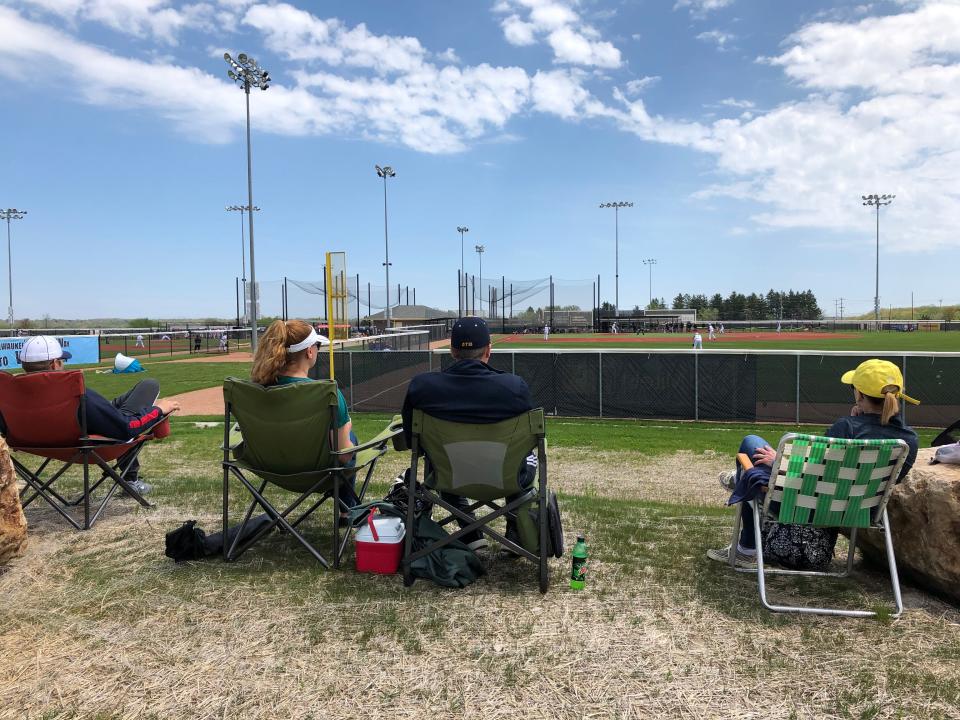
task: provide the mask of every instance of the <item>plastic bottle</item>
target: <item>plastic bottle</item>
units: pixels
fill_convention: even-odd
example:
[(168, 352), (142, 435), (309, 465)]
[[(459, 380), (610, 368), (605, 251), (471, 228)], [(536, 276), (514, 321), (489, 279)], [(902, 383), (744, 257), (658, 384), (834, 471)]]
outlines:
[(579, 590), (585, 588), (586, 572), (586, 568), (588, 556), (588, 550), (584, 536), (580, 535), (577, 540), (572, 552), (572, 563), (570, 588)]

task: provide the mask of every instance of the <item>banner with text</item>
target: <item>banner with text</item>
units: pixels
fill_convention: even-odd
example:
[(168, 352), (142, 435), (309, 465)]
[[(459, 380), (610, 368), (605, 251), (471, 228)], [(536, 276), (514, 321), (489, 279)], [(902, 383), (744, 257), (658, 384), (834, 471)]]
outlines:
[[(63, 349), (71, 353), (72, 357), (66, 361), (66, 365), (83, 364), (95, 364), (99, 362), (99, 338), (95, 336), (60, 336), (56, 338)], [(29, 337), (8, 337), (0, 339), (0, 370), (8, 370), (20, 367), (20, 351)]]

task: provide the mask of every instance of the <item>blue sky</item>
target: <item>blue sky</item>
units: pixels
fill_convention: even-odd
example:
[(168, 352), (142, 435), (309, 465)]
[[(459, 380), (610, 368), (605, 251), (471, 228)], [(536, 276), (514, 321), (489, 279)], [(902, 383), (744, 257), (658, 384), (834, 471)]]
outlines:
[[(417, 302), (456, 309), (456, 271), (460, 263), (459, 225), (468, 225), (466, 271), (477, 273), (476, 242), (486, 245), (482, 272), (486, 277), (584, 279), (600, 275), (604, 299), (613, 300), (614, 218), (599, 202), (633, 201), (620, 215), (620, 306), (645, 305), (649, 290), (644, 258), (655, 257), (654, 295), (813, 288), (827, 313), (842, 296), (850, 313), (873, 308), (874, 215), (859, 202), (862, 193), (896, 193), (896, 201), (881, 216), (881, 305), (959, 301), (956, 256), (960, 208), (960, 2), (947, 0), (853, 3), (806, 0), (541, 0), (257, 3), (241, 0), (177, 3), (164, 0), (6, 0), (0, 8), (0, 72), (6, 84), (0, 126), (6, 139), (0, 175), (0, 206), (27, 209), (28, 217), (13, 224), (16, 317), (182, 316), (231, 315), (240, 263), (239, 218), (222, 208), (246, 202), (243, 93), (227, 79), (223, 51), (249, 53), (271, 72), (274, 86), (252, 97), (258, 279), (319, 279), (325, 250), (347, 250), (349, 272), (383, 288), (383, 191), (373, 165), (390, 164), (398, 173), (389, 185), (391, 281), (417, 288)], [(557, 299), (589, 305), (587, 296)]]

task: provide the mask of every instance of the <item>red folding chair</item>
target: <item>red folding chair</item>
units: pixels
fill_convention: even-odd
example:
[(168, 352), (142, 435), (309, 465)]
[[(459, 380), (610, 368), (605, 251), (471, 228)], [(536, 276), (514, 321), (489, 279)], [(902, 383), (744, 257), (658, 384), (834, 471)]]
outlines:
[[(118, 488), (145, 507), (152, 506), (124, 477), (146, 441), (165, 437), (170, 433), (168, 417), (128, 441), (88, 434), (84, 377), (80, 371), (34, 373), (17, 375), (0, 372), (0, 425), (11, 450), (45, 458), (36, 470), (31, 470), (13, 456), (14, 469), (25, 484), (20, 494), (24, 509), (40, 496), (76, 529), (90, 529), (100, 517)], [(70, 501), (53, 486), (74, 465), (81, 465), (83, 474), (83, 493)], [(107, 480), (113, 481), (91, 518), (91, 501), (94, 493)], [(90, 466), (100, 469), (100, 479), (90, 485)], [(72, 508), (83, 505), (83, 523), (74, 518)], [(54, 467), (44, 478), (44, 473), (55, 460)]]

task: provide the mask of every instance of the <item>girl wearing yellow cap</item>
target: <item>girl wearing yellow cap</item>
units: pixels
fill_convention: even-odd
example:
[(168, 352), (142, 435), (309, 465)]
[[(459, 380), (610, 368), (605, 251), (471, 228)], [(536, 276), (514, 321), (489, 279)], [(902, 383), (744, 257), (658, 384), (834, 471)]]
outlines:
[[(916, 432), (904, 423), (900, 414), (900, 399), (912, 404), (920, 404), (917, 400), (905, 394), (902, 373), (896, 365), (886, 360), (870, 359), (842, 375), (841, 382), (853, 385), (855, 402), (849, 416), (840, 418), (823, 433), (828, 437), (851, 439), (902, 439), (908, 444), (909, 452), (898, 481), (903, 478), (915, 462), (918, 446)], [(751, 566), (756, 557), (756, 540), (751, 510), (746, 502), (748, 490), (738, 485), (743, 471), (738, 467), (735, 472), (720, 473), (720, 484), (733, 492), (728, 505), (741, 502), (742, 528), (737, 547), (737, 563), (743, 566)], [(804, 545), (804, 564), (808, 569), (828, 565), (832, 558), (837, 532), (833, 530), (803, 526), (802, 530)], [(761, 436), (749, 435), (742, 441), (739, 452), (747, 454), (758, 468), (770, 468), (776, 456), (776, 451)], [(768, 532), (764, 539), (764, 555), (790, 566), (786, 559), (795, 548), (768, 547), (768, 539), (776, 537), (778, 542), (783, 542), (784, 533)], [(729, 557), (729, 548), (708, 550), (707, 556), (711, 559), (726, 563)]]

